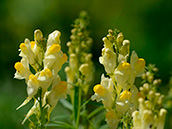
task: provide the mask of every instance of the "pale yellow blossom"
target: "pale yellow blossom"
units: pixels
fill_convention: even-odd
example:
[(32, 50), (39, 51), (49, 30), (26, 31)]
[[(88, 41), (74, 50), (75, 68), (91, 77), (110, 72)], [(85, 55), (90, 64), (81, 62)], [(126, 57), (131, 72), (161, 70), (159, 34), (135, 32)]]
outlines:
[(105, 76), (103, 74), (101, 77), (101, 83), (97, 85), (95, 85), (93, 89), (95, 93), (91, 98), (92, 100), (96, 100), (97, 102), (102, 101), (102, 102), (104, 105), (104, 107), (108, 110), (110, 110), (112, 108), (114, 99), (115, 99), (114, 88), (113, 89), (113, 84), (112, 80), (107, 77), (103, 77)]

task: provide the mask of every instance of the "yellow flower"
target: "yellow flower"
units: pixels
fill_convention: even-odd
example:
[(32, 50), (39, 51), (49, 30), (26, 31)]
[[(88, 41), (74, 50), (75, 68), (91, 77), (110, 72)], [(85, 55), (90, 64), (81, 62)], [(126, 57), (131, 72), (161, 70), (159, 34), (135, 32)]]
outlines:
[(91, 81), (92, 81), (93, 77), (93, 73), (92, 64), (86, 63), (82, 63), (84, 64), (80, 65), (79, 70), (84, 77), (84, 81), (87, 83)]
[(56, 86), (54, 86), (52, 90), (53, 90), (55, 94), (55, 98), (57, 98), (57, 96), (59, 96), (61, 94), (65, 93), (67, 89), (67, 82), (63, 81), (62, 81)]
[(138, 58), (138, 57), (135, 51), (132, 51), (131, 57), (130, 60), (131, 65), (133, 73), (134, 73), (136, 77), (140, 77), (144, 72), (145, 68), (145, 60), (142, 58)]
[(105, 120), (110, 128), (111, 129), (116, 129), (120, 120), (120, 117), (118, 117), (117, 113), (113, 110), (112, 109), (106, 113), (106, 119)]
[(14, 66), (15, 69), (20, 73), (24, 68), (24, 67), (21, 62), (16, 62)]
[(50, 34), (49, 34), (47, 42), (47, 47), (51, 46), (53, 44), (60, 44), (60, 40), (61, 32), (57, 30), (54, 31)]
[(119, 64), (117, 68), (116, 68), (114, 73), (115, 77), (115, 79), (117, 82), (117, 84), (120, 89), (124, 88), (124, 87), (128, 80), (130, 76), (131, 72), (131, 65), (129, 63), (125, 62), (124, 62), (120, 64)]
[(31, 48), (33, 50), (35, 45), (35, 41), (32, 41), (30, 42)]
[(162, 129), (164, 128), (165, 116), (167, 112), (165, 109), (161, 108), (159, 112), (155, 113), (152, 111), (152, 107), (151, 103), (147, 100), (146, 101), (142, 98), (139, 98), (139, 111), (134, 111), (132, 115), (133, 117), (133, 123), (134, 127), (132, 128), (137, 129), (146, 129), (151, 127), (152, 128)]
[(53, 78), (53, 76), (51, 70), (47, 68), (44, 68), (40, 73), (38, 77), (39, 83), (40, 83), (40, 87), (41, 87), (43, 92), (47, 91), (47, 88), (51, 85)]
[(19, 46), (22, 52), (27, 53), (28, 51), (26, 46), (25, 43), (21, 43), (20, 46)]
[(54, 82), (52, 90), (45, 93), (44, 100), (46, 100), (48, 105), (47, 104), (48, 110), (48, 120), (50, 115), (50, 114), (55, 107), (59, 99), (67, 98), (66, 97), (67, 83), (64, 81), (60, 81), (62, 82), (55, 81), (55, 84)]
[(98, 84), (94, 86), (93, 91), (98, 94), (100, 95), (104, 95), (106, 93), (106, 89), (102, 86), (99, 84)]
[(14, 66), (15, 70), (16, 68), (16, 74), (15, 72), (14, 78), (21, 79), (25, 79), (26, 81), (27, 82), (29, 78), (29, 76), (31, 73), (29, 69), (29, 67), (28, 60), (26, 58), (22, 58), (21, 61), (22, 62), (16, 62)]
[(64, 53), (62, 56), (62, 57), (55, 61), (51, 68), (53, 73), (55, 73), (55, 74), (59, 72), (62, 66), (67, 60), (68, 58), (66, 54)]
[(102, 101), (105, 108), (108, 110), (112, 108), (113, 102), (115, 98), (114, 90), (113, 85), (113, 83), (111, 79), (103, 77), (105, 76), (103, 74), (101, 77), (101, 84), (99, 84), (95, 86), (94, 87), (93, 89), (95, 93), (91, 98), (92, 100), (96, 100), (97, 102)]
[(31, 100), (33, 96), (37, 94), (38, 89), (39, 85), (39, 83), (37, 79), (37, 75), (35, 75), (31, 74), (30, 76), (29, 74), (29, 79), (27, 83), (27, 92), (28, 96), (24, 101), (17, 109), (17, 110), (25, 105)]
[(129, 91), (126, 90), (122, 92), (119, 99), (121, 100), (130, 99), (131, 95), (132, 95), (130, 91)]
[(104, 47), (107, 48), (111, 49), (113, 52), (113, 44), (106, 38), (108, 37), (104, 37), (102, 40), (104, 43)]
[(47, 53), (48, 54), (53, 54), (59, 52), (61, 50), (61, 46), (58, 44), (52, 44), (52, 46), (48, 48)]
[(113, 73), (115, 69), (116, 65), (117, 61), (116, 63), (117, 60), (115, 59), (117, 58), (116, 53), (111, 50), (112, 49), (107, 48), (103, 48), (102, 51), (102, 57), (99, 58), (99, 62), (104, 65), (105, 71), (108, 73)]

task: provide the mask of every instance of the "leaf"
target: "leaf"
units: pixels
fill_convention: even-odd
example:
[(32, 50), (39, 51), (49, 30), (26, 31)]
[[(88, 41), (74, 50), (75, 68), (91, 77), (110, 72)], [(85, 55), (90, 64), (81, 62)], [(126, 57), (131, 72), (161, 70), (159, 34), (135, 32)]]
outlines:
[(70, 119), (70, 115), (62, 115), (58, 116), (55, 116), (51, 119), (55, 120), (60, 119), (66, 119), (64, 120), (69, 119)]
[(73, 111), (73, 105), (66, 100), (65, 99), (62, 99), (58, 101), (61, 102), (62, 105), (67, 109), (71, 111)]
[(80, 111), (81, 101), (81, 90), (79, 86), (77, 87), (75, 87), (74, 94), (74, 106), (73, 104), (74, 108), (74, 120), (77, 128), (79, 124)]
[(105, 124), (99, 127), (101, 128), (98, 129), (108, 129), (108, 125), (106, 124)]
[(90, 102), (91, 98), (89, 99), (85, 102), (83, 103), (80, 109), (81, 110), (83, 108)]
[(73, 126), (68, 124), (64, 122), (56, 121), (51, 121), (51, 123), (45, 125), (48, 127), (58, 127), (70, 129), (75, 129)]
[(98, 108), (93, 111), (89, 114), (87, 118), (89, 119), (99, 112), (105, 108), (102, 106)]

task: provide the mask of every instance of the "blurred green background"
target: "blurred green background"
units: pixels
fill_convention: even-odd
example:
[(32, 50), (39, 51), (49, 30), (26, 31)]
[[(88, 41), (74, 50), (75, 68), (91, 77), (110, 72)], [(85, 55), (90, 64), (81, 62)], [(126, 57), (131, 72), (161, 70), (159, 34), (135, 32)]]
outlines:
[[(12, 78), (15, 72), (15, 70), (13, 66), (15, 62), (20, 60), (18, 49), (21, 42), (23, 42), (26, 37), (33, 41), (33, 33), (35, 29), (41, 29), (46, 39), (50, 33), (57, 29), (62, 33), (61, 39), (63, 52), (67, 53), (67, 49), (66, 44), (70, 36), (71, 24), (73, 23), (74, 19), (78, 17), (80, 11), (84, 10), (87, 11), (90, 17), (90, 26), (91, 36), (94, 40), (92, 50), (93, 54), (93, 58), (96, 68), (95, 80), (94, 84), (99, 83), (101, 74), (104, 72), (103, 66), (97, 61), (100, 55), (103, 44), (101, 40), (107, 33), (108, 28), (116, 29), (116, 28), (122, 31), (126, 39), (131, 40), (131, 50), (134, 50), (138, 53), (139, 57), (143, 57), (146, 61), (146, 63), (155, 63), (159, 70), (160, 77), (163, 79), (164, 86), (168, 83), (170, 72), (172, 69), (172, 0), (146, 0), (142, 1), (134, 0), (130, 1), (120, 0), (105, 0), (107, 1), (99, 0), (36, 0), (0, 0), (0, 72), (1, 70), (0, 79), (0, 129), (20, 129), (27, 128), (27, 124), (22, 127), (21, 122), (28, 110), (32, 106), (32, 102), (18, 111), (14, 109), (21, 104), (27, 95), (26, 92), (26, 84), (22, 81), (17, 80)], [(66, 79), (63, 70), (61, 73), (62, 79)], [(60, 104), (56, 106), (60, 108)], [(170, 128), (167, 125), (166, 128)]]

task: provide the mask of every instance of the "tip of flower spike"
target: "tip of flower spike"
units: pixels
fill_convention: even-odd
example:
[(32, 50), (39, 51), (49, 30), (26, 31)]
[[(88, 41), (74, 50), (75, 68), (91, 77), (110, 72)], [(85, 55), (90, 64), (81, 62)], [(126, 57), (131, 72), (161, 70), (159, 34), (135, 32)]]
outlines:
[(104, 42), (106, 42), (108, 39), (105, 37), (103, 37), (102, 40)]
[(27, 47), (26, 47), (25, 43), (21, 43), (20, 46), (19, 46), (22, 51), (27, 51)]
[(122, 32), (118, 34), (117, 38), (117, 42), (122, 42), (124, 39), (124, 34), (123, 36)]
[(49, 50), (49, 54), (52, 54), (60, 51), (61, 50), (61, 46), (58, 44), (54, 44), (49, 48), (48, 52)]
[(127, 69), (131, 68), (131, 66), (128, 62), (124, 62), (122, 63), (118, 66), (119, 70)]
[(105, 94), (105, 90), (106, 90), (102, 85), (98, 84), (94, 86), (93, 91), (96, 93), (100, 95), (104, 95)]
[(40, 40), (43, 36), (42, 32), (38, 29), (34, 31), (34, 35), (35, 41), (38, 40)]
[(35, 45), (35, 41), (31, 41), (30, 43), (31, 47), (31, 49), (33, 49)]
[(52, 75), (52, 73), (50, 69), (47, 68), (45, 69), (42, 71), (41, 71), (40, 75), (43, 76), (49, 75), (47, 76), (51, 77)]
[(37, 77), (35, 75), (31, 74), (30, 76), (29, 74), (29, 80), (31, 80), (35, 83), (37, 83)]
[(120, 97), (120, 101), (121, 100), (129, 99), (131, 97), (132, 93), (130, 91), (124, 90), (126, 91), (123, 91)]
[(19, 73), (24, 67), (21, 62), (16, 62), (14, 66), (14, 67)]

